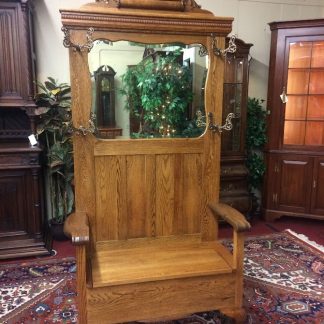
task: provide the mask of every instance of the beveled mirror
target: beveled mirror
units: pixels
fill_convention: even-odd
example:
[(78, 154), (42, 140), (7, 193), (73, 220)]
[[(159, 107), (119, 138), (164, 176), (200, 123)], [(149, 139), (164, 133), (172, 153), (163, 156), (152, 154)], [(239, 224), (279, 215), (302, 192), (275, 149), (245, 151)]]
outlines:
[[(170, 43), (166, 44), (149, 44), (126, 41), (111, 41), (106, 39), (95, 41), (92, 49), (89, 54), (89, 69), (92, 76), (93, 98), (92, 112), (96, 115), (97, 134), (98, 138), (160, 138), (197, 137), (203, 134), (205, 128), (197, 123), (197, 111), (205, 115), (204, 93), (208, 61), (208, 55), (201, 55), (201, 44)], [(102, 68), (109, 66), (114, 72), (114, 84), (109, 87), (109, 91), (102, 91)], [(104, 100), (111, 102), (110, 109), (103, 109)], [(111, 83), (105, 82), (106, 87)], [(106, 123), (102, 123), (106, 117)], [(112, 120), (109, 122), (109, 115)]]

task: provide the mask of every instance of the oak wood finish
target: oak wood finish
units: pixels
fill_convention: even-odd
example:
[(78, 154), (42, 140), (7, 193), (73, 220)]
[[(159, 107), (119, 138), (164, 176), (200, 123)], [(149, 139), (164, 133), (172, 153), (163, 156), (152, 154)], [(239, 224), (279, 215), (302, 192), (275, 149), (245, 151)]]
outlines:
[[(241, 320), (242, 316), (242, 287), (243, 237), (241, 232), (249, 227), (241, 221), (244, 217), (223, 206), (218, 207), (219, 185), (220, 135), (207, 131), (200, 138), (184, 139), (99, 139), (89, 134), (85, 136), (74, 135), (74, 150), (76, 198), (76, 213), (66, 221), (65, 231), (77, 246), (78, 290), (80, 312), (79, 323), (119, 323), (139, 320), (148, 321), (167, 317), (177, 318), (192, 312), (219, 309)], [(73, 122), (75, 127), (88, 126), (92, 99), (88, 63), (88, 52), (81, 45), (87, 43), (86, 32), (93, 26), (93, 39), (126, 40), (143, 43), (170, 43), (180, 41), (186, 44), (199, 43), (205, 46), (209, 52), (209, 69), (205, 93), (207, 112), (212, 112), (217, 123), (221, 123), (221, 115), (224, 66), (223, 58), (213, 55), (213, 37), (221, 49), (225, 47), (225, 37), (231, 28), (232, 18), (215, 17), (210, 13), (198, 8), (193, 1), (171, 1), (149, 0), (144, 2), (134, 1), (111, 1), (88, 4), (77, 10), (61, 10), (63, 26), (68, 29), (71, 43), (78, 45), (70, 47), (70, 58)], [(218, 225), (217, 219), (207, 204), (212, 202), (215, 210), (234, 225), (234, 256), (216, 240)], [(170, 10), (169, 5), (178, 7), (186, 4), (184, 10)]]
[[(309, 60), (307, 51), (311, 48), (311, 42), (324, 42), (324, 19), (298, 21), (278, 22), (269, 23), (272, 32), (267, 106), (270, 112), (267, 123), (268, 135), (268, 142), (266, 150), (267, 167), (264, 190), (264, 215), (267, 220), (273, 220), (284, 216), (303, 217), (323, 220), (323, 192), (324, 184), (322, 176), (322, 163), (324, 152), (324, 148), (321, 136), (316, 136), (305, 138), (307, 132), (305, 126), (298, 132), (294, 132), (296, 139), (284, 138), (285, 120), (297, 122), (305, 120), (307, 110), (317, 117), (317, 122), (308, 121), (310, 128), (323, 133), (324, 123), (322, 116), (324, 108), (321, 102), (312, 108), (311, 101), (317, 99), (309, 95), (313, 91), (311, 85), (308, 93), (308, 78), (296, 83), (299, 74), (309, 73), (313, 66), (304, 62)], [(318, 52), (314, 50), (313, 62), (318, 66), (314, 69), (318, 72), (316, 85), (320, 87), (314, 93), (320, 93), (319, 97), (323, 96), (320, 86), (323, 82), (323, 66), (320, 55), (316, 56)], [(299, 55), (290, 50), (290, 44), (297, 44), (301, 42), (304, 46), (298, 50)], [(288, 94), (288, 104), (283, 103), (280, 99), (284, 86)], [(293, 131), (297, 124), (288, 125), (288, 130)], [(296, 74), (296, 79), (292, 78), (291, 72)], [(306, 85), (306, 90), (301, 88), (302, 84)], [(311, 140), (313, 145), (308, 145)]]

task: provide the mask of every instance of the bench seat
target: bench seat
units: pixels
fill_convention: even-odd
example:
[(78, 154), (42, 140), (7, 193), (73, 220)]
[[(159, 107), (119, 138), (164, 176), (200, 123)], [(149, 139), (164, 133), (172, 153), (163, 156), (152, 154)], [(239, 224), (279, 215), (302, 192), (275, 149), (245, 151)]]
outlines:
[[(92, 281), (94, 288), (99, 287), (163, 280), (191, 277), (206, 276), (221, 274), (231, 273), (233, 269), (230, 264), (231, 255), (219, 242), (201, 242), (199, 235), (185, 235), (183, 236), (156, 238), (134, 239), (122, 241), (115, 241), (97, 242), (94, 254), (92, 260)], [(227, 254), (224, 259), (224, 254)]]

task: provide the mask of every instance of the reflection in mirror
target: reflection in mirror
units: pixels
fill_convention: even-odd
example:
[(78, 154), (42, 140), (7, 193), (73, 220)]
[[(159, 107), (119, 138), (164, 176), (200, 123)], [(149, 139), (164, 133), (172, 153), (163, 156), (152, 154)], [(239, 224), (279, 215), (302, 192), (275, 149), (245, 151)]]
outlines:
[(124, 41), (112, 42), (104, 40), (97, 40), (89, 55), (89, 67), (92, 80), (93, 102), (93, 111), (97, 117), (96, 124), (98, 131), (97, 136), (101, 138), (130, 138), (198, 137), (203, 134), (205, 127), (197, 126), (197, 112), (204, 114), (204, 93), (208, 60), (208, 56), (200, 57), (199, 52), (200, 45), (168, 44), (149, 45)]

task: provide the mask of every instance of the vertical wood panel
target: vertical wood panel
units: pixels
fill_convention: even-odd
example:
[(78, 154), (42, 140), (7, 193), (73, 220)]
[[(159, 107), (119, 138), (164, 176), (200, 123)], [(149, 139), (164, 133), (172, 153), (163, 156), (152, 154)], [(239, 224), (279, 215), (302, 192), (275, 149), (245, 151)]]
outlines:
[(184, 179), (183, 208), (183, 213), (184, 223), (183, 225), (185, 233), (189, 234), (198, 233), (200, 232), (201, 226), (200, 217), (202, 209), (202, 167), (201, 156), (196, 154), (189, 154), (184, 156)]
[(146, 199), (145, 212), (146, 216), (145, 231), (147, 237), (151, 237), (156, 235), (156, 177), (156, 157), (153, 155), (147, 155), (145, 161), (145, 179)]
[(173, 233), (174, 235), (179, 234), (185, 234), (184, 224), (185, 220), (184, 218), (185, 216), (183, 212), (184, 204), (184, 199), (183, 201), (184, 193), (184, 183), (183, 160), (184, 154), (175, 154), (174, 177), (175, 182), (174, 187), (174, 204), (175, 202), (174, 214)]
[(127, 220), (126, 189), (126, 162), (125, 157), (101, 157), (96, 159), (96, 199), (97, 213), (96, 218), (97, 222), (96, 226), (97, 234), (97, 240), (125, 239), (127, 236)]
[(127, 238), (131, 238), (144, 237), (145, 235), (146, 202), (147, 197), (146, 196), (147, 189), (146, 183), (145, 156), (127, 156), (127, 205), (128, 207), (127, 224), (128, 231)]
[(162, 236), (171, 235), (173, 232), (174, 210), (174, 164), (175, 160), (174, 155), (158, 155), (156, 158), (156, 236)]

